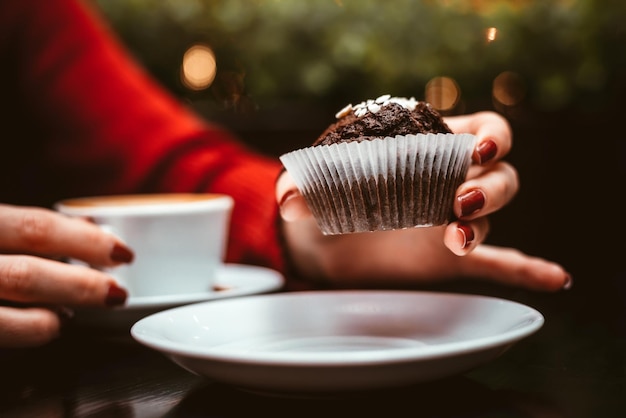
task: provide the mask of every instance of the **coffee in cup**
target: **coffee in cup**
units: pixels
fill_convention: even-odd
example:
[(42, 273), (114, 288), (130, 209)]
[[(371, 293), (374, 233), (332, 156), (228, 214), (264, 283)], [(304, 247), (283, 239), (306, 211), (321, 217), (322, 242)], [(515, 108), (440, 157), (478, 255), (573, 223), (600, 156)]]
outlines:
[(230, 196), (222, 194), (168, 193), (162, 194), (118, 195), (73, 198), (58, 202), (54, 207), (60, 212), (70, 216), (89, 217), (104, 229), (122, 239), (136, 254), (132, 264), (120, 266), (106, 270), (128, 290), (131, 297), (177, 295), (210, 291), (215, 283), (218, 269), (223, 265), (228, 237), (230, 218), (234, 202)]

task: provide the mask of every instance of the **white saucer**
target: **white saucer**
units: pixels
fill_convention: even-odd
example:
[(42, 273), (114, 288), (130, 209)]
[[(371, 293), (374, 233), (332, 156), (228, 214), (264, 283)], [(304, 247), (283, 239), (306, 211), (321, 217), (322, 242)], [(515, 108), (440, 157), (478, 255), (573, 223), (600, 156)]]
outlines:
[(120, 310), (141, 310), (155, 308), (164, 308), (217, 299), (261, 293), (279, 289), (283, 283), (283, 277), (276, 271), (266, 268), (255, 266), (232, 264), (226, 264), (218, 273), (215, 287), (221, 290), (212, 290), (200, 293), (161, 296), (129, 297), (125, 306), (115, 309)]
[(325, 396), (332, 394), (403, 386), (464, 372), (497, 357), (516, 342), (537, 331), (544, 323), (544, 317), (534, 309), (518, 303), (491, 297), (433, 292), (364, 290), (360, 291), (328, 291), (283, 293), (196, 304), (167, 310), (139, 320), (131, 329), (131, 334), (137, 341), (164, 354), (180, 366), (197, 374), (249, 391), (290, 396)]
[(163, 296), (137, 297), (129, 297), (125, 306), (105, 310), (101, 309), (83, 309), (76, 312), (75, 321), (76, 326), (82, 326), (128, 331), (135, 322), (148, 315), (165, 309), (194, 303), (269, 292), (280, 289), (284, 283), (284, 277), (278, 272), (268, 268), (247, 265), (233, 264), (225, 264), (218, 272), (215, 288), (221, 289), (198, 293)]

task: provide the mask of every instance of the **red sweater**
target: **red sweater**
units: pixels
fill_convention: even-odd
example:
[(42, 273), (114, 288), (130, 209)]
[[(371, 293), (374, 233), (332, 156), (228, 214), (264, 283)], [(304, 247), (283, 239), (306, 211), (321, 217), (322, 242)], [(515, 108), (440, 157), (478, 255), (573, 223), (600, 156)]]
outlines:
[(0, 95), (0, 137), (3, 145), (0, 154), (0, 199), (3, 203), (49, 206), (60, 198), (85, 195), (161, 191), (222, 192), (233, 196), (235, 202), (227, 261), (263, 265), (283, 270), (276, 228), (277, 206), (274, 201), (274, 182), (281, 168), (279, 162), (251, 152), (224, 131), (196, 116), (165, 91), (136, 63), (93, 9), (78, 0), (0, 0), (0, 80), (3, 86)]

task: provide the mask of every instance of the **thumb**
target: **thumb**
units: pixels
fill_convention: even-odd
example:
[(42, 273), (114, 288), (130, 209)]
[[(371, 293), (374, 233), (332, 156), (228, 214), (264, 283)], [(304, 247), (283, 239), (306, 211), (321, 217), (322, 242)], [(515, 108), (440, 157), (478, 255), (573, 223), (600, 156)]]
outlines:
[(291, 222), (311, 217), (312, 215), (308, 206), (304, 198), (293, 181), (293, 180), (287, 171), (283, 171), (276, 183), (276, 197), (281, 216), (286, 222)]

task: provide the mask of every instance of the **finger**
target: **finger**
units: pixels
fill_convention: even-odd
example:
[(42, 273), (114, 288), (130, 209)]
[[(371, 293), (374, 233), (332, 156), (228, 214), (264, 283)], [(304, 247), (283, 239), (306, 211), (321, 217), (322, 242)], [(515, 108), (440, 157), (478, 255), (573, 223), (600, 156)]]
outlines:
[(54, 257), (69, 257), (79, 259), (89, 264), (97, 266), (110, 266), (118, 264), (131, 262), (134, 256), (133, 252), (117, 237), (104, 231), (97, 226), (83, 219), (69, 217), (46, 209), (30, 207), (19, 207), (7, 205), (0, 205), (0, 228), (3, 232), (0, 236), (0, 250), (5, 252), (22, 253)]
[(58, 315), (54, 312), (50, 310), (42, 308), (17, 308), (0, 306), (0, 347), (11, 348), (19, 348), (40, 346), (46, 344), (59, 337), (60, 333), (61, 321)]
[(517, 193), (519, 189), (519, 178), (516, 169), (511, 165), (505, 162), (500, 161), (477, 177), (469, 179), (458, 188), (453, 207), (454, 214), (461, 220), (472, 220), (489, 214), (497, 211), (509, 203)]
[(482, 165), (499, 160), (509, 153), (512, 146), (512, 131), (508, 122), (505, 118), (495, 112), (485, 111), (467, 115), (449, 117), (445, 119), (447, 124), (456, 133), (465, 132), (476, 135), (477, 140), (472, 158), (476, 164)]
[(555, 291), (569, 289), (572, 285), (572, 277), (561, 265), (541, 258), (528, 255), (516, 249), (484, 245), (480, 245), (462, 259), (460, 266), (463, 275), (467, 277), (488, 279), (498, 283), (527, 289), (535, 291)]
[(0, 293), (3, 299), (19, 302), (34, 304), (50, 304), (76, 306), (90, 306), (99, 307), (119, 305), (123, 304), (127, 297), (127, 292), (119, 286), (112, 277), (102, 272), (82, 266), (25, 255), (0, 255)]
[(471, 222), (461, 222), (457, 221), (449, 223), (444, 232), (444, 244), (455, 254), (459, 256), (465, 256), (485, 240), (489, 231), (489, 224), (488, 219), (483, 217)]
[(311, 217), (312, 215), (306, 201), (300, 192), (289, 174), (285, 170), (278, 179), (276, 185), (276, 196), (282, 218), (286, 221), (290, 222)]

